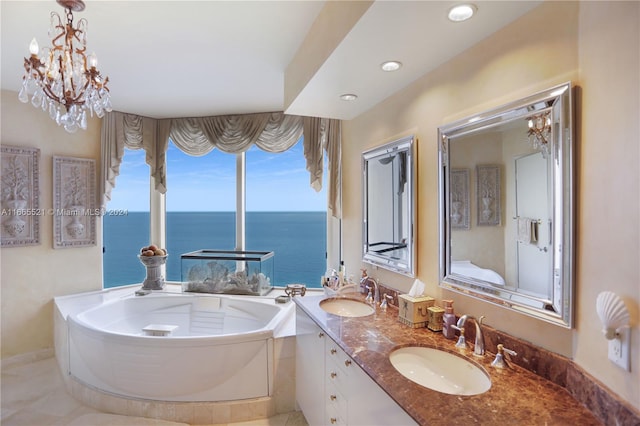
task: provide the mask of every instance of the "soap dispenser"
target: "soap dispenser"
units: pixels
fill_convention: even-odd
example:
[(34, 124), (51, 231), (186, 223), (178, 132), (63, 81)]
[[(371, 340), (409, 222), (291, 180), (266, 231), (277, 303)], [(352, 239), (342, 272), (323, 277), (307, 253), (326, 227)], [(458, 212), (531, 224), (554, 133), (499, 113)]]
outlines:
[(450, 339), (455, 339), (456, 335), (455, 330), (452, 326), (456, 324), (456, 317), (453, 310), (453, 300), (442, 300), (445, 312), (443, 316), (443, 337)]

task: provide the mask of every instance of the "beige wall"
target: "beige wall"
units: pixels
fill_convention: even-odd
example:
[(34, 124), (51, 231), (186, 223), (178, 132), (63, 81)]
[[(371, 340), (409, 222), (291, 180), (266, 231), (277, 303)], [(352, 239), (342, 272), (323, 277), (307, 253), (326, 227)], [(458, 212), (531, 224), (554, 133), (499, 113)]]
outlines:
[[(98, 239), (96, 247), (53, 249), (53, 216), (43, 214), (40, 218), (40, 245), (0, 249), (1, 315), (1, 354), (3, 359), (14, 355), (53, 348), (53, 297), (63, 295), (102, 288), (102, 253), (101, 218), (97, 224)], [(47, 209), (53, 207), (52, 159), (54, 155), (95, 159), (99, 169), (100, 145), (100, 123), (98, 119), (90, 120), (88, 130), (70, 135), (49, 118), (47, 113), (36, 109), (30, 104), (19, 103), (16, 92), (1, 91), (1, 126), (0, 141), (4, 145), (40, 148), (40, 208)]]
[[(361, 202), (360, 155), (362, 151), (413, 132), (418, 138), (417, 275), (426, 285), (426, 293), (439, 298), (453, 298), (458, 313), (487, 316), (486, 322), (494, 327), (571, 358), (635, 407), (640, 409), (640, 339), (638, 313), (640, 280), (639, 159), (639, 40), (640, 2), (548, 2), (412, 84), (367, 112), (343, 125), (343, 163), (344, 249), (346, 265), (353, 270), (362, 265), (360, 252), (361, 232)], [(575, 329), (568, 330), (438, 288), (437, 127), (569, 80), (578, 86), (577, 179), (576, 313)], [(596, 295), (602, 290), (611, 290), (622, 296), (632, 312), (632, 373), (627, 373), (607, 360), (607, 342), (600, 332), (601, 326), (594, 311)], [(370, 273), (390, 285), (407, 292), (413, 279), (368, 266)]]

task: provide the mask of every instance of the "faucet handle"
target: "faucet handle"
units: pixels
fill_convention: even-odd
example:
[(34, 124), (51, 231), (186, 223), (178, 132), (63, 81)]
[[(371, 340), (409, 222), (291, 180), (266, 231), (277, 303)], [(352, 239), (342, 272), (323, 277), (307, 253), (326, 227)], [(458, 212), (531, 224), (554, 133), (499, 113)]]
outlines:
[(461, 333), (460, 334), (460, 335), (457, 342), (456, 341), (455, 347), (465, 349), (467, 348), (466, 343), (466, 341), (464, 327), (460, 327), (454, 324), (450, 326)]
[(365, 299), (366, 302), (368, 303), (372, 303), (373, 301), (372, 287), (368, 285), (366, 286), (365, 286), (368, 291), (368, 293)]
[(380, 303), (380, 307), (382, 310), (386, 310), (388, 306), (387, 298), (387, 294), (385, 294), (384, 293), (382, 302)]
[(503, 344), (497, 344), (497, 351), (496, 358), (492, 361), (491, 366), (498, 368), (506, 368), (507, 364), (504, 357), (505, 352), (511, 356), (517, 356), (516, 352), (510, 349), (504, 348)]
[(517, 356), (517, 352), (514, 351), (510, 349), (505, 348), (502, 344), (498, 344), (498, 350), (499, 352), (501, 348), (503, 351), (511, 356)]

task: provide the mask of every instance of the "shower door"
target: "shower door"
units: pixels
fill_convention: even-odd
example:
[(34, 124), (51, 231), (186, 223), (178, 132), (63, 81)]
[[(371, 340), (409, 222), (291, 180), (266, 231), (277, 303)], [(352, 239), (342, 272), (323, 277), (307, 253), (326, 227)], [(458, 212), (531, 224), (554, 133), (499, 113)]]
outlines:
[(551, 252), (550, 215), (551, 208), (548, 193), (549, 180), (547, 169), (547, 161), (539, 151), (516, 159), (515, 163), (516, 185), (516, 218), (524, 218), (532, 220), (533, 224), (532, 231), (535, 235), (534, 241), (528, 242), (516, 240), (517, 250), (517, 263), (518, 291), (547, 299), (552, 289), (552, 277), (550, 273)]

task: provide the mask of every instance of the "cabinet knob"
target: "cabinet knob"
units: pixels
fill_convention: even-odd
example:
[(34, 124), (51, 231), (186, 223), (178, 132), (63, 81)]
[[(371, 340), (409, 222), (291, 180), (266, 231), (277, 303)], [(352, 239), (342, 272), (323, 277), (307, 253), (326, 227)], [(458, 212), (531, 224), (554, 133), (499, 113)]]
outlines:
[(330, 351), (331, 354), (334, 355), (338, 352), (337, 351), (335, 348), (332, 348)]
[(330, 399), (331, 401), (335, 401), (337, 398), (337, 396), (335, 395), (330, 395)]
[(333, 424), (337, 423), (337, 419), (335, 418), (331, 418), (330, 420), (331, 424)]
[(344, 361), (345, 366), (347, 366), (347, 367), (351, 365), (352, 363), (353, 362), (349, 359), (348, 359)]
[(331, 372), (330, 375), (331, 378), (333, 379), (337, 377), (337, 373), (333, 372)]
[(319, 338), (323, 338), (325, 334), (322, 332), (321, 331), (318, 335)]

